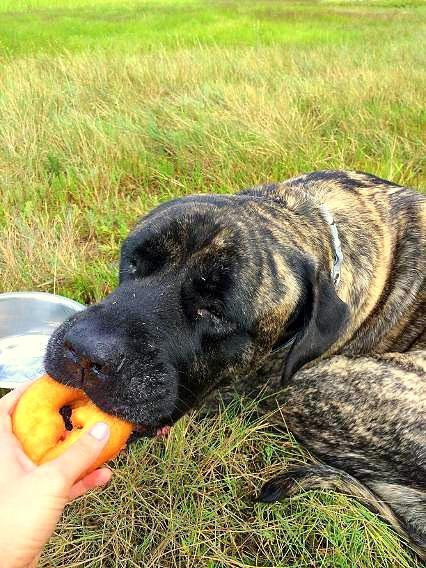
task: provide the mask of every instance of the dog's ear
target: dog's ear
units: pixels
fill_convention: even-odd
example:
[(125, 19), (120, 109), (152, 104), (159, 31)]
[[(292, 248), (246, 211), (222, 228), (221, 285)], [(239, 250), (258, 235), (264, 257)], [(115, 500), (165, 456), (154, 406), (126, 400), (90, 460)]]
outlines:
[(303, 317), (297, 318), (300, 325), (284, 366), (282, 378), (283, 383), (287, 382), (294, 373), (306, 363), (316, 358), (328, 350), (343, 332), (349, 319), (349, 310), (347, 304), (338, 297), (330, 276), (323, 271), (317, 269), (310, 263), (306, 263), (303, 279), (306, 291), (302, 308)]

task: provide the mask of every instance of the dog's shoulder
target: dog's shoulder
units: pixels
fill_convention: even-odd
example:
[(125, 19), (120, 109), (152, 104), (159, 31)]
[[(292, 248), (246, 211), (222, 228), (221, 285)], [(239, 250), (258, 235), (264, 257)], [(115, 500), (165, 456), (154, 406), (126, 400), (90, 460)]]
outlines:
[(366, 235), (372, 232), (379, 235), (387, 228), (395, 234), (414, 235), (416, 243), (424, 238), (426, 226), (426, 194), (367, 173), (353, 171), (333, 170), (323, 170), (297, 176), (281, 182), (264, 184), (245, 190), (238, 195), (270, 203), (294, 212), (299, 215), (315, 218), (311, 213), (322, 205), (326, 206), (332, 213), (340, 228), (350, 237), (352, 230), (361, 228)]
[(357, 199), (361, 200), (365, 198), (385, 200), (390, 200), (396, 203), (401, 202), (405, 203), (409, 202), (421, 204), (426, 202), (426, 196), (413, 189), (365, 172), (345, 170), (322, 170), (296, 176), (280, 182), (267, 183), (243, 190), (238, 195), (257, 197), (272, 198), (284, 202), (290, 198), (304, 200), (308, 198), (323, 202), (329, 201), (334, 198), (347, 199)]

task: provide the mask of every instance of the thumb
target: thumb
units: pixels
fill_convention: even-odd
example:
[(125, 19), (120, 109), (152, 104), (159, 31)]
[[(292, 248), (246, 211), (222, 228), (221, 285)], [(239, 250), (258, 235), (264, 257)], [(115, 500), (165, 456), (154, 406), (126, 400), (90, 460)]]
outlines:
[(79, 479), (84, 475), (97, 459), (108, 440), (110, 434), (108, 425), (103, 422), (98, 422), (92, 426), (90, 430), (84, 434), (75, 442), (61, 455), (55, 459), (42, 465), (39, 469), (44, 469), (44, 474), (57, 476), (65, 486), (65, 489), (69, 489)]

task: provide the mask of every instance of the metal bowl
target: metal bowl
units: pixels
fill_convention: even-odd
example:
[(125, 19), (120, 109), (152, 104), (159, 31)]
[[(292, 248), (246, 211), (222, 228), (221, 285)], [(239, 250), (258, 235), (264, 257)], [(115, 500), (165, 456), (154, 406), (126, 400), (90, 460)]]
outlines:
[(42, 292), (18, 292), (0, 294), (0, 388), (14, 388), (39, 376), (44, 372), (43, 361), (46, 348), (50, 335), (62, 322), (75, 313), (84, 309), (84, 305), (64, 297)]

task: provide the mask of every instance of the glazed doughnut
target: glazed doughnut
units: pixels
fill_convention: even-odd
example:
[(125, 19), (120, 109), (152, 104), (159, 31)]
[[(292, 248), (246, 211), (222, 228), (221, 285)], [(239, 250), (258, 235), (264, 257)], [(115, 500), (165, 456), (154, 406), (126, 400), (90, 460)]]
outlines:
[[(22, 394), (12, 415), (12, 429), (29, 458), (36, 464), (42, 464), (57, 457), (97, 422), (104, 422), (108, 424), (110, 429), (110, 436), (108, 442), (96, 461), (86, 473), (93, 471), (107, 461), (115, 457), (125, 445), (133, 429), (132, 424), (103, 412), (92, 402), (83, 391), (59, 383), (46, 374), (38, 379)], [(71, 412), (70, 421), (72, 431), (67, 431), (64, 419), (60, 412), (63, 407), (69, 407)]]

